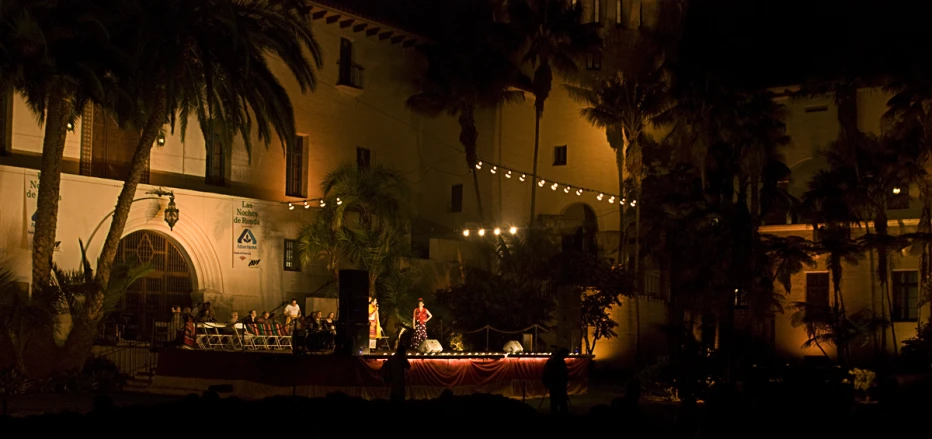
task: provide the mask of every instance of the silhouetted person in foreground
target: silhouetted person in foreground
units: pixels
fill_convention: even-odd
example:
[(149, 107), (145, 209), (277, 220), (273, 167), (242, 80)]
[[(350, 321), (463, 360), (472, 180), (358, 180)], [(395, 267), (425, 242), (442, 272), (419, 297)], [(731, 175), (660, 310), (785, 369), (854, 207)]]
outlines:
[(399, 344), (394, 355), (388, 359), (383, 367), (383, 377), (390, 385), (390, 401), (404, 401), (406, 396), (406, 372), (412, 367), (407, 357), (407, 346), (403, 344)]
[(568, 369), (565, 360), (569, 352), (566, 348), (561, 348), (550, 357), (545, 364), (542, 378), (542, 382), (548, 390), (550, 397), (551, 413), (568, 413), (568, 395), (567, 391), (568, 381)]

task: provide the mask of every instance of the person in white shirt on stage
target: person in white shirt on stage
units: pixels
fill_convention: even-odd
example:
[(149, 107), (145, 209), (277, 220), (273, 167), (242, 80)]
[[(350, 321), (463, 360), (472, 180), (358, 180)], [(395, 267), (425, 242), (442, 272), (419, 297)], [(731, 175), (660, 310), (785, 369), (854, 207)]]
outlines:
[(284, 308), (285, 322), (286, 327), (294, 320), (298, 318), (301, 314), (300, 307), (297, 302), (297, 300), (293, 298), (290, 303)]

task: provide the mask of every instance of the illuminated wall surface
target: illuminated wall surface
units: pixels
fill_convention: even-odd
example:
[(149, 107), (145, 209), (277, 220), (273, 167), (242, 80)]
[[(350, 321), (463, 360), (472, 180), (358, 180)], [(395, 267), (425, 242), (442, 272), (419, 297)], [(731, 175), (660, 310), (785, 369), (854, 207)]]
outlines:
[[(419, 220), (435, 230), (455, 231), (478, 218), (471, 175), (458, 141), (459, 128), (454, 118), (425, 119), (406, 110), (404, 102), (423, 63), (414, 48), (353, 26), (340, 26), (346, 15), (330, 23), (322, 17), (314, 22), (314, 30), (325, 56), (317, 90), (302, 96), (282, 65), (276, 67), (284, 86), (293, 92), (297, 133), (308, 140), (303, 163), (306, 179), (301, 197), (286, 197), (285, 155), (279, 143), (254, 147), (250, 158), (239, 141), (222, 163), (227, 182), (218, 186), (205, 183), (208, 157), (203, 136), (193, 120), (183, 143), (179, 135), (167, 133), (164, 144), (154, 146), (150, 163), (150, 184), (138, 187), (137, 199), (161, 185), (175, 191), (181, 218), (171, 233), (161, 218), (167, 199), (135, 202), (125, 234), (147, 229), (161, 233), (181, 249), (191, 271), (193, 289), (242, 313), (251, 308), (271, 309), (287, 298), (311, 293), (329, 280), (324, 266), (317, 262), (299, 272), (283, 271), (284, 240), (296, 238), (300, 226), (310, 220), (318, 208), (288, 210), (287, 202), (321, 197), (320, 180), (330, 171), (357, 158), (357, 148), (369, 149), (372, 163), (395, 167), (409, 179)], [(557, 77), (541, 123), (539, 176), (606, 193), (617, 193), (618, 179), (615, 157), (603, 133), (579, 117), (580, 105), (570, 100)], [(121, 186), (121, 181), (81, 175), (82, 160), (94, 156), (94, 127), (79, 119), (67, 137), (58, 234), (61, 245), (54, 258), (61, 267), (77, 268), (80, 256), (78, 239), (87, 241), (90, 260), (97, 257), (109, 224), (108, 219)], [(0, 257), (22, 282), (29, 282), (30, 221), (43, 131), (21, 97), (13, 96), (9, 156), (0, 158), (0, 193), (5, 201), (0, 209)], [(525, 102), (477, 115), (479, 158), (529, 172), (533, 166), (534, 112), (532, 95)], [(810, 176), (824, 164), (816, 157), (837, 133), (834, 105), (829, 100), (785, 101), (789, 111), (787, 126), (793, 141), (784, 154), (793, 171), (789, 188), (798, 197)], [(600, 341), (595, 354), (609, 364), (629, 361), (638, 338), (643, 352), (660, 357), (665, 349), (658, 327), (666, 320), (663, 301), (645, 298), (640, 304), (640, 329), (636, 328), (630, 303), (613, 311), (620, 337)], [(525, 226), (529, 220), (531, 181), (520, 182), (482, 169), (478, 177), (488, 224)], [(619, 218), (617, 206), (588, 193), (580, 195), (538, 188), (537, 213), (580, 221), (583, 204), (592, 210), (603, 247), (615, 248)], [(879, 307), (879, 289), (867, 261), (856, 267), (846, 267), (845, 296), (849, 306)], [(448, 279), (450, 264), (461, 259), (468, 263), (474, 257), (462, 240), (431, 239), (429, 246), (438, 287)], [(865, 131), (878, 131), (886, 96), (877, 90), (862, 93), (859, 104), (860, 122)], [(353, 62), (364, 69), (358, 88), (338, 85), (341, 38), (352, 42)], [(804, 334), (790, 326), (787, 317), (777, 317), (774, 342), (785, 353), (798, 356), (814, 353), (798, 349)], [(257, 217), (261, 223), (250, 228), (257, 243), (247, 259), (237, 261), (234, 251), (244, 228), (240, 220)], [(890, 212), (892, 230), (907, 231), (919, 212), (915, 201), (908, 209)], [(650, 19), (652, 1), (622, 3), (646, 7), (636, 14), (629, 10), (620, 16), (623, 21)], [(766, 228), (767, 233), (811, 235), (804, 226), (786, 225)], [(451, 190), (456, 184), (463, 184), (462, 212), (452, 212)], [(918, 261), (913, 256), (895, 256), (894, 269), (916, 269)], [(805, 272), (795, 276), (792, 302), (805, 293)], [(915, 322), (896, 325), (898, 338), (911, 335)], [(602, 20), (615, 21), (615, 2), (606, 2)], [(555, 147), (565, 146), (565, 161), (557, 160)], [(356, 24), (367, 23), (370, 29), (383, 25), (356, 17)], [(256, 215), (236, 212), (245, 206)], [(326, 16), (340, 15), (340, 11), (326, 10)], [(603, 59), (607, 71), (614, 60)]]

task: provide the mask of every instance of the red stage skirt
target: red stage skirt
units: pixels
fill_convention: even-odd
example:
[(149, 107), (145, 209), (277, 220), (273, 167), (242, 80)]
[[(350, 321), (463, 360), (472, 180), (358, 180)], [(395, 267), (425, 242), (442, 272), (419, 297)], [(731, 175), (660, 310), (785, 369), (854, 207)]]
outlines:
[[(161, 352), (150, 392), (184, 394), (193, 392), (200, 393), (215, 385), (228, 384), (233, 386), (235, 396), (252, 399), (278, 395), (291, 395), (295, 389), (298, 395), (310, 397), (323, 397), (330, 393), (339, 392), (368, 399), (389, 397), (389, 386), (382, 381), (380, 369), (383, 359), (368, 359), (361, 357), (322, 355), (295, 356), (288, 354), (226, 352), (173, 349)], [(547, 358), (506, 357), (502, 358), (432, 358), (428, 359), (410, 358), (412, 367), (407, 374), (408, 398), (425, 399), (437, 397), (448, 388), (455, 394), (490, 393), (515, 398), (544, 396), (547, 392), (540, 379)], [(583, 394), (587, 392), (589, 357), (571, 357), (566, 360), (569, 372), (569, 394)]]

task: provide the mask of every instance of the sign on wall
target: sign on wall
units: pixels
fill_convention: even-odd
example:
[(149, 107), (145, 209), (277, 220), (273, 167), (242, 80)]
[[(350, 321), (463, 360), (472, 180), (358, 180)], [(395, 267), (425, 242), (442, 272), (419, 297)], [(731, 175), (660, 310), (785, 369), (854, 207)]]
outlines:
[(260, 214), (250, 201), (241, 201), (234, 202), (233, 211), (233, 268), (258, 268), (260, 263), (259, 249), (262, 239)]
[[(27, 227), (27, 231), (28, 235), (33, 235), (35, 232), (35, 225), (37, 209), (37, 199), (39, 188), (39, 173), (33, 174), (28, 173), (24, 174), (25, 204), (24, 214), (25, 216), (24, 221)], [(59, 204), (61, 201), (61, 197), (59, 194)], [(61, 212), (61, 207), (59, 207), (59, 211)]]

